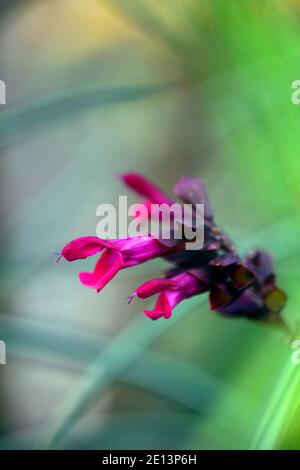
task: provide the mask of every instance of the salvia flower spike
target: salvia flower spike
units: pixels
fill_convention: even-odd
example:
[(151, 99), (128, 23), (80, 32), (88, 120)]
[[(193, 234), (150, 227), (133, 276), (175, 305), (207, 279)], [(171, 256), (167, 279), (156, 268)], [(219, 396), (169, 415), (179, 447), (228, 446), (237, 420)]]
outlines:
[[(204, 204), (204, 243), (202, 248), (197, 250), (186, 250), (184, 240), (177, 240), (168, 245), (162, 240), (153, 237), (149, 234), (114, 240), (104, 240), (94, 236), (80, 237), (68, 243), (61, 251), (60, 256), (71, 262), (101, 253), (93, 272), (80, 272), (79, 277), (82, 284), (99, 292), (120, 270), (143, 263), (158, 257), (171, 264), (162, 277), (149, 280), (141, 285), (128, 297), (130, 301), (134, 298), (145, 299), (156, 294), (157, 298), (154, 309), (143, 312), (153, 320), (170, 318), (176, 305), (185, 299), (205, 292), (209, 293), (210, 309), (229, 317), (246, 317), (250, 319), (260, 319), (268, 323), (274, 320), (274, 324), (283, 323), (280, 313), (288, 299), (285, 292), (277, 286), (272, 259), (269, 253), (263, 250), (253, 250), (242, 259), (238, 254), (233, 243), (226, 233), (221, 230), (215, 222), (210, 202), (203, 181), (197, 178), (182, 177), (175, 186), (174, 193), (184, 204)], [(123, 183), (138, 194), (147, 208), (149, 215), (151, 210), (151, 204), (166, 204), (170, 206), (175, 202), (149, 180), (137, 173), (126, 173), (119, 176)]]

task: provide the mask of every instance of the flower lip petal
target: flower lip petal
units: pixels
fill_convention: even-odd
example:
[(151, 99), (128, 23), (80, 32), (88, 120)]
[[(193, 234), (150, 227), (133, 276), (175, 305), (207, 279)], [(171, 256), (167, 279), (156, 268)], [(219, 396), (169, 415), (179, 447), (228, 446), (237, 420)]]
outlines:
[(172, 309), (179, 301), (177, 293), (170, 293), (169, 291), (165, 291), (160, 293), (157, 299), (155, 306), (153, 310), (144, 310), (145, 315), (152, 319), (152, 320), (156, 320), (162, 317), (166, 319), (170, 318), (172, 314)]
[(123, 266), (123, 260), (122, 256), (119, 252), (107, 249), (106, 249), (101, 256), (98, 261), (92, 273), (88, 272), (83, 272), (79, 273), (79, 276), (81, 283), (88, 287), (95, 289), (99, 292), (118, 272)]
[[(187, 272), (170, 279), (164, 279), (161, 285), (153, 286), (159, 288), (160, 292), (153, 310), (145, 310), (144, 313), (152, 319), (156, 319), (163, 317), (167, 319), (171, 317), (173, 308), (180, 302), (183, 300), (193, 296), (203, 291), (203, 287), (199, 280), (191, 273)], [(168, 285), (169, 281), (173, 284)]]

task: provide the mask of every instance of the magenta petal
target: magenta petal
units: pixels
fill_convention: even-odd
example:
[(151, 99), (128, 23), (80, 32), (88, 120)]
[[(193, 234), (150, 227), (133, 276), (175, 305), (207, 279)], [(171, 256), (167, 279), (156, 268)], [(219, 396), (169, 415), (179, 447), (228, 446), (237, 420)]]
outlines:
[(175, 306), (184, 299), (193, 296), (203, 290), (199, 283), (198, 279), (193, 275), (189, 273), (184, 273), (175, 277), (166, 279), (154, 279), (141, 286), (141, 292), (136, 294), (140, 297), (145, 298), (155, 293), (160, 292), (153, 310), (145, 310), (144, 313), (153, 320), (163, 317), (167, 319), (172, 315), (172, 311)]
[(171, 318), (173, 308), (184, 298), (183, 294), (177, 291), (166, 290), (160, 293), (157, 299), (155, 306), (153, 310), (144, 310), (145, 315), (154, 320), (164, 317), (166, 319)]
[(122, 255), (118, 252), (108, 249), (106, 249), (98, 261), (92, 273), (86, 272), (79, 273), (79, 276), (81, 283), (88, 287), (95, 289), (99, 292), (118, 272), (123, 266), (123, 260)]
[(162, 292), (158, 297), (156, 304), (153, 310), (144, 310), (145, 315), (152, 319), (152, 320), (156, 320), (162, 317), (166, 318), (167, 320), (172, 314), (172, 306), (170, 302), (169, 297), (165, 292)]
[(171, 279), (167, 279), (157, 278), (158, 279), (153, 279), (146, 282), (140, 286), (136, 289), (136, 295), (140, 298), (144, 299), (163, 291), (164, 290), (173, 286), (175, 287), (177, 285)]
[(202, 284), (200, 284), (199, 279), (190, 272), (187, 272), (180, 274), (172, 278), (171, 278), (176, 287), (182, 291), (184, 297), (189, 297), (200, 291), (202, 287)]
[(168, 247), (164, 245), (157, 239), (153, 238), (149, 235), (142, 235), (122, 240), (117, 240), (116, 242), (112, 242), (112, 247), (120, 251), (123, 255), (125, 259), (131, 262), (143, 262), (159, 256), (167, 251)]
[(106, 243), (97, 237), (93, 236), (85, 236), (75, 239), (70, 242), (62, 249), (61, 254), (67, 261), (72, 261), (86, 258), (100, 252), (103, 248)]
[(139, 195), (148, 200), (152, 203), (158, 203), (156, 204), (166, 203), (170, 205), (174, 202), (166, 196), (156, 185), (146, 178), (136, 173), (130, 173), (125, 173), (121, 174), (121, 178), (125, 185), (134, 191)]

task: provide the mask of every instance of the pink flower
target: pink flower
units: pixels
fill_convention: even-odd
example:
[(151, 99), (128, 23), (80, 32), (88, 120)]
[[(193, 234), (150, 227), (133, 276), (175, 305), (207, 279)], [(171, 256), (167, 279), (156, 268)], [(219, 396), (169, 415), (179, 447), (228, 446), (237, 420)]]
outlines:
[(94, 269), (91, 273), (89, 272), (79, 272), (79, 278), (81, 283), (87, 287), (95, 289), (100, 292), (105, 285), (117, 274), (119, 270), (126, 266), (121, 253), (115, 250), (106, 249), (101, 256), (97, 262)]
[[(170, 198), (152, 182), (143, 176), (132, 172), (120, 174), (120, 178), (125, 185), (136, 193), (143, 198), (142, 203), (146, 209), (149, 217), (151, 213), (151, 204), (166, 204), (171, 207), (175, 202)], [(138, 215), (142, 218), (140, 214), (135, 214)]]
[(101, 251), (104, 247), (104, 241), (99, 239), (98, 237), (92, 236), (85, 236), (76, 239), (70, 242), (62, 249), (61, 253), (61, 257), (63, 257), (69, 262), (80, 259), (84, 259), (97, 253)]
[(99, 292), (118, 272), (121, 269), (139, 264), (162, 255), (168, 248), (157, 240), (148, 235), (142, 235), (118, 240), (103, 240), (97, 237), (81, 237), (70, 242), (62, 250), (60, 255), (68, 261), (72, 261), (89, 257), (103, 250), (103, 252), (96, 264), (93, 272), (80, 272), (79, 276), (81, 283), (88, 287), (96, 289)]
[[(242, 259), (237, 252), (234, 244), (225, 232), (216, 224), (204, 182), (198, 178), (181, 177), (174, 188), (175, 195), (183, 202), (191, 204), (195, 213), (197, 204), (204, 204), (204, 228), (205, 244), (197, 250), (187, 250), (184, 236), (179, 240), (173, 235), (170, 240), (157, 239), (148, 234), (117, 240), (103, 240), (94, 236), (80, 237), (70, 242), (62, 250), (60, 255), (68, 261), (83, 259), (101, 252), (102, 253), (92, 272), (80, 272), (79, 279), (86, 286), (100, 291), (121, 269), (143, 263), (154, 258), (159, 257), (173, 265), (167, 270), (165, 278), (152, 279), (139, 286), (129, 299), (136, 297), (144, 299), (157, 294), (156, 304), (152, 310), (144, 310), (145, 314), (153, 320), (170, 317), (175, 306), (183, 300), (206, 291), (210, 293), (209, 297), (211, 309), (228, 316), (237, 317), (242, 316), (253, 319), (269, 319), (278, 318), (287, 300), (285, 292), (277, 286), (272, 257), (264, 250), (255, 250)], [(174, 201), (155, 185), (144, 177), (135, 173), (126, 173), (120, 176), (124, 183), (142, 197), (147, 209), (146, 215), (151, 215), (151, 204), (162, 204), (173, 205)], [(193, 218), (188, 223), (194, 224)]]
[(172, 310), (177, 304), (183, 300), (193, 296), (205, 290), (204, 284), (196, 277), (192, 274), (187, 272), (170, 278), (161, 279), (161, 278), (150, 280), (138, 287), (132, 296), (136, 296), (140, 298), (144, 299), (156, 294), (159, 294), (153, 310), (144, 310), (144, 313), (153, 320), (163, 317), (167, 319), (172, 315)]
[(164, 192), (159, 189), (156, 185), (149, 180), (143, 176), (133, 172), (130, 172), (119, 175), (124, 184), (138, 194), (138, 195), (143, 197), (145, 201), (156, 204), (160, 204), (165, 203), (172, 205), (174, 201), (166, 196)]

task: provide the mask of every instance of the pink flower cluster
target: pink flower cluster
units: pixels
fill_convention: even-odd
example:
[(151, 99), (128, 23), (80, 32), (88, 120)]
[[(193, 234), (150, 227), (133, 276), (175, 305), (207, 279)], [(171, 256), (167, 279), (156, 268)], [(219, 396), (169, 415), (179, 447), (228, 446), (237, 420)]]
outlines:
[[(184, 249), (184, 240), (173, 240), (168, 244), (147, 234), (124, 239), (104, 240), (94, 236), (84, 236), (70, 242), (61, 250), (61, 257), (71, 262), (101, 253), (93, 271), (79, 273), (79, 278), (82, 284), (99, 292), (122, 269), (137, 265), (159, 257), (173, 264), (172, 268), (167, 271), (165, 277), (152, 279), (140, 285), (130, 297), (130, 301), (134, 297), (144, 299), (157, 294), (157, 299), (153, 309), (144, 311), (147, 316), (154, 320), (161, 318), (170, 318), (174, 308), (183, 300), (206, 291), (210, 293), (210, 308), (228, 316), (245, 316), (249, 318), (263, 318), (280, 312), (286, 301), (286, 293), (277, 287), (271, 258), (269, 254), (261, 250), (249, 253), (243, 260), (236, 253), (234, 245), (228, 236), (215, 224), (213, 214), (203, 181), (196, 178), (181, 177), (173, 190), (183, 203), (204, 204), (205, 211), (204, 220), (205, 225), (204, 229), (205, 237), (204, 246), (197, 251), (188, 251)], [(120, 176), (126, 186), (134, 190), (141, 198), (150, 212), (152, 204), (166, 204), (171, 205), (175, 202), (166, 196), (162, 191), (146, 178), (134, 173), (127, 173)]]

